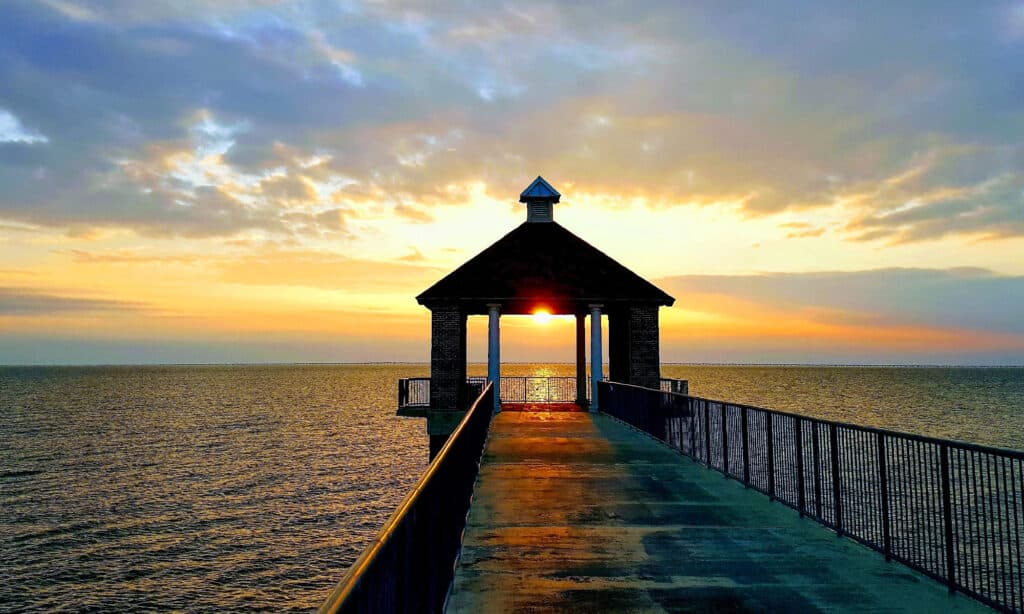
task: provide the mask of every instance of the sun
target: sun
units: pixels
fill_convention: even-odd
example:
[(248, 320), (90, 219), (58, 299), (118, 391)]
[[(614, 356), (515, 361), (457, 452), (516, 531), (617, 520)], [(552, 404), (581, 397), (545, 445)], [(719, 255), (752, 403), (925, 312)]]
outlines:
[(551, 321), (552, 315), (549, 310), (542, 308), (537, 308), (532, 314), (534, 323), (543, 325)]

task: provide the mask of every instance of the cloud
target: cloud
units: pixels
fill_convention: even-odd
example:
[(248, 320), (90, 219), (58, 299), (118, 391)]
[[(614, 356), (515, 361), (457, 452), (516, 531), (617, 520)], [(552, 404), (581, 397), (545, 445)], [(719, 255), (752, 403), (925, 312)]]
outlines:
[(105, 265), (126, 266), (145, 265), (194, 267), (214, 274), (217, 282), (257, 286), (297, 286), (354, 293), (367, 292), (401, 293), (407, 288), (409, 297), (426, 287), (442, 273), (439, 269), (422, 263), (424, 259), (415, 248), (412, 253), (393, 262), (360, 258), (351, 258), (327, 252), (299, 249), (281, 249), (273, 246), (263, 245), (246, 252), (228, 255), (186, 254), (156, 254), (130, 250), (91, 251), (78, 249), (52, 250), (54, 254), (65, 257), (79, 265)]
[(692, 275), (663, 278), (656, 283), (677, 297), (680, 306), (689, 309), (716, 309), (718, 298), (705, 302), (706, 297), (722, 297), (742, 301), (755, 310), (760, 306), (793, 315), (801, 315), (816, 321), (854, 324), (880, 328), (910, 326), (1024, 336), (1024, 320), (1019, 307), (1024, 301), (1024, 277), (997, 275), (987, 270), (971, 268), (941, 269), (911, 269), (896, 268), (849, 272), (789, 273), (767, 273), (755, 275), (717, 276)]
[[(637, 7), (615, 4), (498, 6), (432, 2), (429, 10), (406, 2), (339, 3), (220, 0), (156, 3), (50, 0), (42, 4), (18, 0), (6, 6), (0, 39), (0, 220), (52, 227), (116, 227), (151, 235), (235, 237), (252, 231), (285, 238), (343, 236), (353, 214), (430, 221), (433, 208), (464, 204), (481, 193), (511, 199), (538, 170), (575, 186), (567, 198), (593, 196), (607, 203), (636, 198), (652, 206), (730, 206), (752, 217), (806, 209), (841, 209), (847, 217), (845, 240), (908, 242), (955, 236), (999, 238), (1024, 236), (1021, 220), (1024, 140), (1019, 104), (1024, 95), (1015, 9), (952, 3), (850, 6), (844, 2), (791, 2), (726, 10), (717, 1)], [(817, 229), (791, 230), (793, 236), (811, 236)]]
[(94, 313), (131, 311), (141, 309), (140, 304), (124, 301), (60, 295), (26, 289), (7, 287), (0, 287), (0, 316), (33, 316), (75, 313)]
[(8, 111), (0, 108), (0, 143), (14, 143), (29, 144), (46, 143), (50, 140), (45, 136), (36, 132), (27, 129), (21, 124), (20, 120)]

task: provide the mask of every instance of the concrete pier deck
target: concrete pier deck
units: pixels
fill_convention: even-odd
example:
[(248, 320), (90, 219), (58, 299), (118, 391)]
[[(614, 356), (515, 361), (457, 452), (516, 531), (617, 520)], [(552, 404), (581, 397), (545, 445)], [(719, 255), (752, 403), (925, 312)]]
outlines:
[(583, 413), (503, 412), (495, 417), (476, 487), (448, 612), (709, 612), (764, 611), (950, 612), (991, 610), (967, 597), (949, 594), (944, 586), (897, 563), (887, 563), (881, 555), (798, 516), (796, 512), (696, 464), (659, 443), (606, 416)]

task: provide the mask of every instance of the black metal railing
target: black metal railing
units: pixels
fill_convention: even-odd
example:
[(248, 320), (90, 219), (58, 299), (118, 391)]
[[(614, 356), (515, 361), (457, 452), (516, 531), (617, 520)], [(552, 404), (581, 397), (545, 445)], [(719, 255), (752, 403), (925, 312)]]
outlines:
[(403, 378), (398, 380), (398, 404), (400, 408), (415, 407), (429, 407), (430, 401), (430, 377), (419, 377), (417, 378)]
[(684, 380), (669, 378), (660, 378), (660, 390), (664, 392), (669, 392), (686, 395), (688, 394), (688, 380)]
[[(518, 377), (502, 376), (500, 380), (500, 397), (502, 402), (513, 403), (571, 403), (577, 401), (577, 381), (575, 377), (554, 377), (532, 376)], [(586, 390), (589, 399), (589, 383)]]
[[(577, 400), (576, 377), (516, 376), (501, 376), (500, 381), (500, 397), (503, 402), (516, 403), (571, 403)], [(400, 408), (425, 408), (430, 406), (430, 377), (419, 377), (417, 378), (405, 378), (398, 380), (398, 404)], [(465, 381), (468, 388), (467, 398), (474, 398), (486, 381), (486, 377), (470, 377)], [(590, 385), (588, 380), (585, 397), (590, 398)]]
[(599, 388), (601, 410), (661, 440), (699, 462), (768, 495), (844, 535), (854, 539), (987, 604), (1006, 611), (1024, 612), (1024, 543), (1024, 452), (1002, 449), (811, 418), (795, 414), (604, 381)]
[(461, 545), (462, 535), (469, 510), (471, 497), (492, 416), (492, 387), (488, 384), (472, 404), (466, 414), (410, 493), (404, 499), (370, 545), (352, 566), (320, 609), (321, 613), (350, 612), (442, 612), (454, 575), (454, 567)]

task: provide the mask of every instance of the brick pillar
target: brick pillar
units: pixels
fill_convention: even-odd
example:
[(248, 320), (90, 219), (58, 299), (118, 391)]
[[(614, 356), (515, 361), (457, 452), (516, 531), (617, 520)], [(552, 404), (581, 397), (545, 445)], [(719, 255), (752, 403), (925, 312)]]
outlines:
[(466, 314), (456, 305), (441, 305), (432, 307), (431, 377), (430, 384), (430, 410), (442, 410), (465, 411), (468, 402), (465, 397), (466, 367)]
[(608, 353), (609, 371), (609, 380), (616, 382), (629, 383), (629, 321), (628, 312), (618, 309), (608, 311), (609, 341)]
[(660, 358), (658, 306), (635, 305), (628, 308), (628, 356), (629, 374), (628, 383), (640, 386), (657, 389), (660, 385)]

